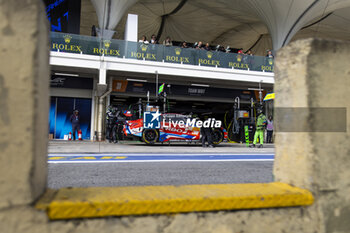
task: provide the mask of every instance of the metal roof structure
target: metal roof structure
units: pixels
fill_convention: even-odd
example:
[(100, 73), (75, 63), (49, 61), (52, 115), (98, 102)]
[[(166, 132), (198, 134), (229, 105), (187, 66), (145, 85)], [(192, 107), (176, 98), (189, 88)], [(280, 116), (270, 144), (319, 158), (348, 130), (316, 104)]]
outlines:
[(213, 1), (203, 0), (82, 0), (82, 16), (81, 29), (82, 33), (88, 34), (93, 24), (105, 29), (117, 31), (115, 38), (123, 39), (126, 17), (128, 13), (137, 14), (139, 18), (139, 37), (145, 34), (148, 38), (153, 34), (157, 35), (161, 43), (169, 35), (173, 40), (193, 42), (201, 41), (235, 48), (252, 49), (253, 53), (263, 55), (267, 49), (277, 50), (293, 40), (313, 36), (324, 38), (332, 38), (346, 40), (350, 40), (350, 0), (344, 0), (219, 0)]

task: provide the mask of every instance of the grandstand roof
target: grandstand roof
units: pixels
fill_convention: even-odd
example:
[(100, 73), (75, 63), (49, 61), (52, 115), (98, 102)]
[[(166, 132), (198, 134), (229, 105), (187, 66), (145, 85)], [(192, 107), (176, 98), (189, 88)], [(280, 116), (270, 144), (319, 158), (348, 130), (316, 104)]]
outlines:
[[(246, 50), (252, 47), (254, 54), (264, 54), (267, 49), (278, 49), (292, 40), (314, 36), (325, 38), (330, 38), (350, 40), (350, 0), (218, 0), (214, 1), (206, 0), (139, 0), (127, 9), (114, 29), (117, 33), (116, 37), (122, 39), (127, 14), (131, 13), (139, 15), (139, 37), (146, 34), (148, 38), (153, 34), (160, 36), (160, 41), (164, 40), (166, 36), (170, 36), (173, 40), (194, 42), (199, 41), (207, 42), (211, 44), (229, 46)], [(91, 27), (94, 17), (82, 17), (82, 27)], [(83, 0), (82, 10), (89, 9), (90, 0)], [(118, 5), (126, 0), (112, 0)], [(99, 0), (91, 0), (95, 1), (104, 2)]]

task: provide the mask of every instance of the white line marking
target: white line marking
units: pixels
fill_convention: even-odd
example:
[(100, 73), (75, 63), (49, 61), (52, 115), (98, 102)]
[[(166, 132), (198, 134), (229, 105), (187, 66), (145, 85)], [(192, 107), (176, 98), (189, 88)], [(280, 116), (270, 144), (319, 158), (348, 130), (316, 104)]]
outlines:
[(250, 154), (232, 153), (218, 153), (212, 154), (214, 153), (198, 154), (184, 153), (170, 154), (172, 153), (164, 154), (155, 154), (157, 153), (151, 154), (153, 153), (147, 154), (125, 154), (127, 153), (119, 154), (115, 153), (111, 154), (106, 153), (90, 154), (77, 154), (71, 153), (69, 154), (49, 154), (48, 157), (70, 157), (74, 156), (85, 157), (107, 156), (187, 156), (185, 155), (192, 156), (219, 156), (221, 155), (226, 156), (230, 155), (234, 156), (238, 155), (247, 156), (253, 156), (251, 155), (258, 156), (272, 156), (275, 154), (253, 154), (255, 153)]
[(155, 162), (250, 162), (269, 161), (274, 161), (274, 159), (222, 159), (220, 160), (109, 160), (85, 161), (48, 161), (48, 163), (58, 164), (63, 163), (129, 163), (150, 162), (148, 163)]

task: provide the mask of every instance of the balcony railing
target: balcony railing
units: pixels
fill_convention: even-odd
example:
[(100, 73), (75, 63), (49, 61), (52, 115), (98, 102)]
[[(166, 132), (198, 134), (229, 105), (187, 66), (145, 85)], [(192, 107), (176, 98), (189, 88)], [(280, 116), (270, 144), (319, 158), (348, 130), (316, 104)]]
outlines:
[(128, 59), (133, 59), (173, 63), (205, 66), (225, 68), (269, 72), (273, 72), (274, 66), (274, 60), (267, 57), (243, 55), (245, 54), (228, 53), (213, 51), (200, 50), (191, 48), (182, 48), (175, 46), (165, 46), (157, 44), (147, 44), (114, 39), (108, 40), (102, 39), (98, 37), (94, 37), (70, 34), (51, 32), (51, 51), (55, 51), (73, 53), (101, 56), (107, 56)]

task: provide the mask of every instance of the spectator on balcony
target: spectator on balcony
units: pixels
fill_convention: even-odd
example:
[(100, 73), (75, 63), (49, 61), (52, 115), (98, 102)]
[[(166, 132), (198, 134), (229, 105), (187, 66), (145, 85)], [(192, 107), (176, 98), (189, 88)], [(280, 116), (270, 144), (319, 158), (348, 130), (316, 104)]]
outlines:
[(210, 51), (211, 49), (209, 43), (206, 43), (206, 45), (204, 47), (205, 50)]
[(163, 40), (163, 45), (166, 46), (173, 46), (173, 44), (171, 39), (168, 35), (164, 41)]
[(158, 44), (158, 42), (155, 35), (153, 34), (151, 37), (150, 43), (153, 44)]
[(96, 27), (94, 24), (91, 29), (91, 36), (96, 37), (97, 36)]
[(266, 57), (271, 58), (273, 59), (274, 57), (271, 50), (267, 50), (267, 54)]
[(268, 49), (267, 54), (265, 58), (265, 65), (268, 66), (272, 66), (274, 63), (274, 57), (271, 50), (269, 50)]
[(244, 54), (242, 49), (239, 49), (236, 55), (236, 60), (238, 63), (242, 63), (244, 59)]
[(224, 46), (217, 45), (219, 46), (217, 50), (217, 51), (224, 52), (225, 54), (226, 51), (224, 47)]
[(148, 42), (146, 37), (144, 34), (141, 39), (139, 41), (140, 43), (149, 44), (149, 42)]
[(243, 63), (248, 64), (248, 66), (251, 70), (252, 67), (254, 58), (252, 57), (254, 56), (251, 50), (248, 50), (245, 54), (243, 58)]
[(181, 48), (188, 48), (187, 44), (188, 43), (184, 41), (181, 46)]
[(225, 46), (222, 46), (218, 44), (216, 47), (215, 51), (220, 52), (224, 52), (225, 54), (226, 51), (224, 47)]
[(195, 49), (203, 49), (203, 45), (202, 41), (199, 41), (198, 44), (195, 45)]

